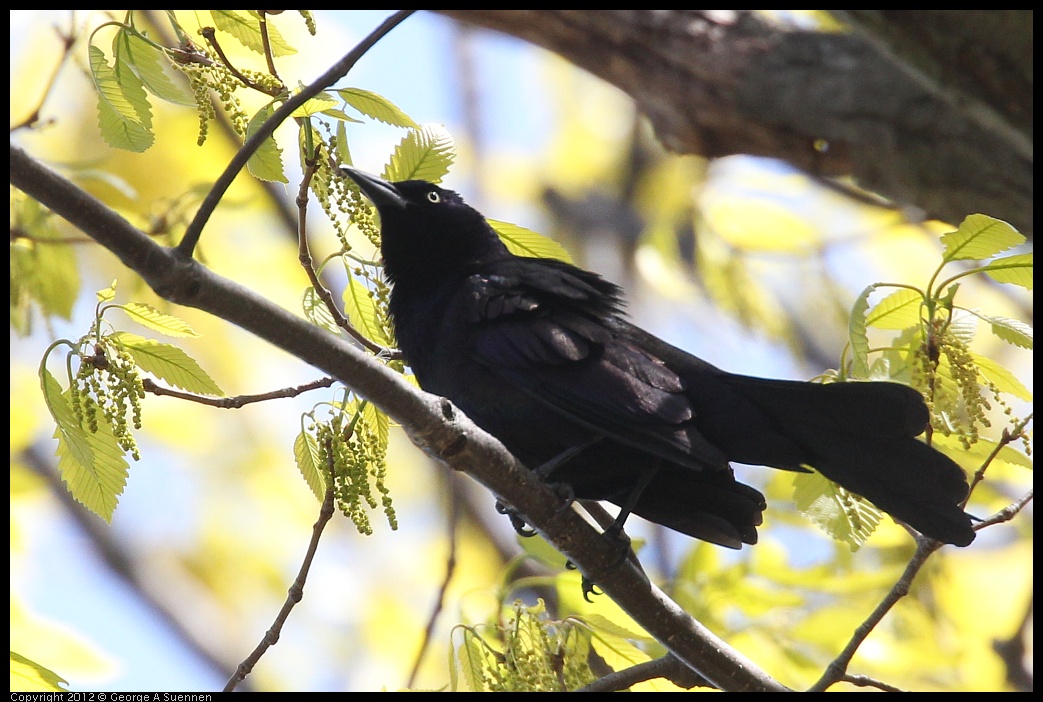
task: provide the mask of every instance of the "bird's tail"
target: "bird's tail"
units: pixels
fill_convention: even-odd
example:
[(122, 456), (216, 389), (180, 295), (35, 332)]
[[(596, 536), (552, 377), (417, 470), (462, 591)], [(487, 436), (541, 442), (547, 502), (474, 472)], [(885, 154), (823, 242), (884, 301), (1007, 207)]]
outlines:
[(960, 507), (969, 490), (965, 473), (952, 459), (915, 438), (926, 429), (930, 415), (918, 391), (895, 383), (845, 383), (823, 384), (771, 380), (724, 374), (716, 379), (729, 387), (744, 405), (756, 407), (750, 432), (740, 432), (737, 441), (734, 425), (731, 429), (731, 447), (723, 447), (730, 460), (796, 470), (809, 465), (834, 482), (859, 495), (928, 537), (966, 547), (974, 538), (970, 517)]

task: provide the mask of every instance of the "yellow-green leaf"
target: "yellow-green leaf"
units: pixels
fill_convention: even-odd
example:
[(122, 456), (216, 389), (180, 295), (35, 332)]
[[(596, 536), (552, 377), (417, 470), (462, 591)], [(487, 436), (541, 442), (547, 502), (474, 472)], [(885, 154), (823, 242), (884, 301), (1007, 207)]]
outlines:
[(996, 259), (984, 266), (981, 270), (998, 282), (1014, 284), (1029, 290), (1033, 290), (1033, 253), (1026, 253)]
[(176, 317), (161, 312), (149, 304), (132, 302), (117, 307), (128, 314), (135, 321), (149, 328), (172, 337), (183, 338), (201, 336), (184, 321)]
[(411, 130), (396, 147), (389, 163), (384, 169), (383, 178), (389, 181), (400, 181), (414, 179), (424, 180), (433, 183), (439, 183), (446, 174), (455, 157), (455, 143), (451, 135), (442, 125), (428, 124), (417, 130)]
[[(67, 681), (46, 667), (13, 651), (10, 651), (10, 691), (26, 693), (33, 692), (68, 692), (67, 688), (60, 687), (63, 684), (68, 685)], [(28, 697), (12, 695), (12, 699), (35, 699), (32, 697)], [(50, 697), (42, 697), (38, 698), (44, 700)]]
[(510, 251), (516, 255), (557, 259), (569, 262), (573, 261), (567, 250), (552, 239), (529, 229), (510, 223), (488, 218), (488, 222), (504, 242)]
[(798, 509), (836, 540), (846, 544), (855, 552), (874, 531), (881, 518), (881, 512), (870, 503), (842, 488), (818, 473), (797, 474), (794, 479), (794, 500)]
[(117, 34), (116, 45), (119, 59), (127, 64), (139, 78), (146, 89), (161, 99), (180, 105), (187, 106), (195, 105), (192, 93), (184, 84), (184, 77), (179, 75), (174, 79), (172, 71), (165, 70), (169, 63), (161, 50), (147, 41), (135, 32), (124, 28)]
[(358, 88), (347, 88), (336, 91), (346, 103), (364, 115), (393, 126), (405, 127), (413, 129), (420, 129), (419, 125), (388, 99), (376, 93)]
[(221, 396), (225, 395), (198, 363), (180, 348), (125, 332), (118, 332), (109, 337), (127, 350), (140, 368), (177, 387), (187, 391), (210, 396)]
[[(255, 11), (246, 11), (242, 13), (230, 10), (210, 10), (216, 28), (228, 33), (234, 37), (244, 46), (260, 54), (264, 54), (264, 45), (260, 30), (260, 20)], [(284, 56), (294, 54), (298, 52), (284, 40), (269, 16), (266, 21), (272, 54), (276, 56)]]
[(386, 448), (389, 440), (390, 428), (390, 420), (386, 414), (380, 410), (371, 402), (366, 402), (363, 407), (363, 420), (373, 431), (381, 445)]
[(309, 117), (313, 115), (323, 113), (339, 104), (329, 93), (321, 92), (307, 101), (291, 113), (291, 117), (297, 118), (304, 117)]
[(941, 241), (945, 247), (943, 257), (945, 261), (962, 260), (982, 260), (1025, 242), (1025, 237), (1006, 222), (981, 214), (972, 214), (965, 218), (956, 231), (942, 235)]
[(316, 293), (314, 288), (310, 286), (305, 289), (302, 298), (302, 309), (305, 317), (308, 321), (329, 331), (338, 335), (341, 331), (337, 325), (328, 307)]
[(919, 292), (906, 288), (900, 288), (883, 299), (866, 314), (866, 325), (878, 328), (885, 329), (902, 330), (920, 323), (920, 308), (923, 298)]
[(323, 464), (323, 460), (319, 447), (311, 435), (302, 430), (295, 439), (293, 450), (297, 466), (313, 494), (320, 500), (324, 500), (326, 489), (326, 468)]
[(56, 424), (56, 429), (64, 441), (68, 450), (76, 460), (86, 466), (92, 466), (94, 459), (93, 452), (87, 438), (87, 433), (80, 425), (69, 403), (68, 395), (49, 371), (41, 366), (40, 373), (41, 386), (46, 404)]
[(104, 53), (100, 48), (92, 45), (88, 49), (91, 72), (98, 94), (98, 112), (101, 135), (107, 143), (114, 147), (136, 152), (142, 152), (150, 147), (155, 139), (151, 129), (151, 113), (145, 92), (139, 79), (127, 67), (114, 68), (107, 63)]
[(970, 352), (979, 373), (987, 380), (993, 384), (1001, 391), (1012, 395), (1026, 401), (1032, 401), (1032, 394), (1011, 371), (992, 359), (976, 353)]
[(343, 299), (345, 306), (345, 311), (352, 325), (372, 341), (387, 347), (388, 341), (382, 321), (381, 313), (369, 289), (354, 276), (350, 276), (348, 283), (343, 292)]
[(115, 299), (117, 281), (115, 278), (110, 286), (111, 287), (97, 291), (96, 296), (99, 302), (104, 303), (109, 302)]
[(98, 431), (83, 433), (90, 447), (93, 459), (89, 464), (82, 462), (79, 453), (73, 451), (60, 428), (55, 430), (54, 437), (59, 440), (56, 454), (58, 458), (57, 468), (70, 493), (87, 508), (110, 523), (119, 499), (125, 487), (128, 474), (128, 465), (109, 424), (103, 421), (98, 423)]
[(869, 372), (869, 364), (868, 360), (869, 346), (867, 327), (867, 312), (869, 308), (868, 297), (878, 286), (876, 283), (865, 288), (856, 299), (851, 312), (849, 322), (849, 338), (852, 357), (851, 376), (860, 379), (867, 379)]
[[(289, 183), (284, 171), (282, 156), (282, 151), (273, 137), (269, 135), (249, 159), (247, 165), (249, 172), (259, 179), (271, 182)], [(275, 111), (274, 105), (270, 103), (258, 111), (247, 124), (246, 137), (250, 138), (260, 127)]]

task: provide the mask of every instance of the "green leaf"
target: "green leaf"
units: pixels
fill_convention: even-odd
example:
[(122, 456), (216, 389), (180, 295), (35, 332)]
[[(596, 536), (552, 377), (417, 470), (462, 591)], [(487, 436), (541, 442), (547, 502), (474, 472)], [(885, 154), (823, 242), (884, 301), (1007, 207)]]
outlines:
[[(247, 165), (249, 172), (257, 178), (263, 181), (289, 183), (288, 179), (285, 174), (282, 158), (282, 151), (273, 137), (269, 135), (249, 159)], [(274, 112), (276, 107), (270, 103), (263, 107), (252, 117), (247, 126), (246, 137), (251, 137)]]
[(1033, 327), (1019, 320), (994, 316), (983, 318), (990, 323), (992, 333), (1004, 341), (1026, 349), (1033, 349)]
[(1028, 349), (1033, 349), (1033, 330), (1032, 326), (1020, 320), (997, 316), (985, 315), (976, 310), (965, 310), (970, 314), (989, 323), (993, 334), (1006, 342), (1016, 346)]
[[(965, 448), (959, 438), (955, 435), (949, 436), (936, 432), (932, 439), (932, 444), (958, 462), (964, 470), (970, 473), (977, 471), (996, 449), (997, 441), (981, 436), (969, 448)], [(999, 462), (1033, 471), (1033, 460), (1010, 445), (1003, 445), (993, 459), (993, 464)]]
[(358, 88), (347, 88), (336, 91), (346, 103), (364, 115), (393, 126), (420, 129), (419, 125), (388, 99), (376, 93)]
[(192, 93), (183, 83), (183, 77), (175, 80), (164, 70), (170, 65), (165, 55), (160, 49), (147, 41), (132, 30), (124, 29), (118, 33), (116, 39), (119, 49), (119, 58), (131, 68), (141, 81), (145, 89), (162, 99), (175, 104), (194, 107), (195, 103)]
[(57, 232), (52, 215), (35, 200), (27, 197), (11, 197), (11, 225), (10, 268), (12, 324), (23, 333), (28, 333), (28, 328), (22, 328), (17, 318), (26, 299), (36, 302), (46, 316), (56, 315), (69, 320), (81, 286), (75, 249)]
[(336, 140), (337, 156), (339, 163), (347, 165), (353, 165), (351, 157), (347, 138), (345, 122), (339, 121), (337, 124), (337, 136)]
[(319, 94), (311, 98), (301, 105), (291, 113), (291, 117), (301, 118), (323, 113), (338, 105), (337, 101), (328, 93), (324, 92), (320, 92)]
[(432, 183), (440, 183), (456, 156), (454, 140), (442, 125), (428, 124), (417, 130), (411, 130), (397, 146), (388, 165), (384, 169), (383, 178), (391, 182), (414, 179), (425, 180)]
[(386, 335), (381, 313), (370, 291), (365, 285), (352, 275), (343, 293), (343, 299), (345, 306), (345, 311), (352, 325), (372, 341), (385, 346), (389, 343)]
[(108, 337), (120, 345), (130, 353), (138, 367), (175, 386), (187, 391), (210, 396), (223, 396), (224, 394), (216, 384), (198, 364), (180, 348), (125, 332), (118, 332)]
[(871, 504), (858, 496), (845, 490), (818, 473), (807, 473), (794, 476), (794, 498), (797, 508), (833, 538), (848, 545), (855, 552), (874, 531), (881, 518), (881, 512)]
[(97, 291), (96, 295), (97, 299), (100, 303), (106, 303), (115, 299), (116, 291), (117, 281), (115, 278), (112, 283), (108, 288)]
[(84, 432), (94, 459), (88, 463), (80, 461), (81, 455), (70, 446), (60, 428), (56, 429), (53, 437), (59, 439), (56, 454), (58, 458), (58, 471), (73, 497), (89, 509), (110, 523), (119, 498), (125, 487), (128, 474), (128, 464), (108, 422), (100, 421), (96, 432)]
[(905, 288), (900, 288), (883, 299), (866, 314), (866, 324), (877, 328), (899, 330), (918, 325), (920, 321), (920, 306), (923, 301), (923, 297), (918, 291)]
[(176, 317), (161, 312), (149, 304), (132, 302), (117, 307), (125, 312), (134, 320), (142, 325), (171, 337), (181, 338), (201, 336), (184, 321)]
[(326, 468), (319, 447), (311, 435), (302, 430), (295, 439), (293, 450), (297, 466), (312, 492), (320, 501), (325, 498), (326, 488)]
[(998, 282), (1014, 284), (1029, 290), (1033, 290), (1033, 253), (1026, 253), (996, 259), (980, 269)]
[(363, 407), (362, 419), (372, 430), (381, 446), (386, 448), (389, 442), (390, 430), (390, 420), (388, 416), (380, 410), (371, 402), (366, 402)]
[(869, 346), (867, 327), (867, 312), (869, 308), (868, 297), (879, 285), (874, 284), (865, 288), (855, 300), (849, 320), (849, 337), (852, 356), (851, 374), (852, 378), (865, 379), (869, 374), (869, 364), (868, 360)]
[[(13, 651), (10, 651), (10, 691), (15, 692), (27, 693), (36, 692), (58, 692), (69, 693), (68, 689), (59, 686), (63, 684), (68, 685), (67, 681), (46, 667)], [(12, 695), (12, 698), (23, 699), (34, 699), (34, 697)], [(40, 697), (40, 699), (51, 699), (48, 697)]]
[(340, 334), (341, 330), (336, 323), (331, 313), (326, 305), (316, 293), (313, 287), (309, 286), (305, 290), (302, 296), (302, 309), (305, 317), (310, 323), (321, 327), (334, 334)]
[(118, 63), (116, 69), (108, 65), (103, 51), (92, 44), (89, 48), (89, 62), (98, 97), (99, 127), (103, 138), (110, 146), (136, 152), (142, 152), (150, 147), (155, 139), (151, 128), (151, 111), (141, 82), (133, 72)]
[(1013, 395), (1018, 398), (1027, 401), (1032, 401), (1032, 394), (1011, 371), (992, 359), (973, 352), (970, 352), (978, 371), (985, 379), (993, 384), (1001, 391)]
[(73, 411), (68, 399), (68, 394), (63, 391), (59, 383), (46, 368), (41, 367), (40, 372), (41, 387), (46, 404), (56, 424), (56, 433), (61, 439), (68, 451), (78, 463), (88, 467), (94, 466), (94, 454), (88, 439), (89, 433), (82, 428)]
[[(211, 15), (217, 28), (233, 36), (244, 46), (260, 54), (264, 55), (264, 47), (260, 29), (260, 20), (254, 11), (248, 11), (244, 14), (230, 10), (210, 10)], [(296, 54), (296, 50), (285, 41), (269, 17), (266, 22), (273, 56), (284, 56)]]
[(492, 219), (487, 219), (488, 223), (497, 233), (511, 252), (517, 255), (544, 258), (552, 258), (568, 262), (572, 260), (567, 250), (552, 239), (529, 229), (514, 224)]
[(941, 240), (945, 248), (943, 255), (944, 261), (963, 260), (982, 260), (1025, 242), (1025, 237), (1004, 221), (980, 214), (972, 214), (965, 218), (956, 231), (942, 235)]

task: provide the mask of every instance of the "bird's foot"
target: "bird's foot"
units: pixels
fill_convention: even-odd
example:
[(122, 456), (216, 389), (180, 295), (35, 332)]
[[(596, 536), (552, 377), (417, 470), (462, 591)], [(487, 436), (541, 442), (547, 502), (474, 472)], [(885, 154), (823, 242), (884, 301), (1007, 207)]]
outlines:
[(496, 511), (509, 517), (512, 526), (518, 535), (525, 538), (529, 538), (535, 536), (538, 532), (528, 525), (523, 517), (518, 511), (498, 499), (495, 504)]

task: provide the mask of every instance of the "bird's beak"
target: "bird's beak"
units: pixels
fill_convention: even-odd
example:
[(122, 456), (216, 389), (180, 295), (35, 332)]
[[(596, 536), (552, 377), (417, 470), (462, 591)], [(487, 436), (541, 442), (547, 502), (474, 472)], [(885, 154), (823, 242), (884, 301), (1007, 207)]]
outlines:
[(343, 166), (341, 170), (358, 185), (363, 194), (369, 198), (379, 209), (385, 206), (392, 206), (402, 209), (406, 209), (407, 201), (399, 193), (394, 185), (380, 178), (362, 172), (350, 167)]

